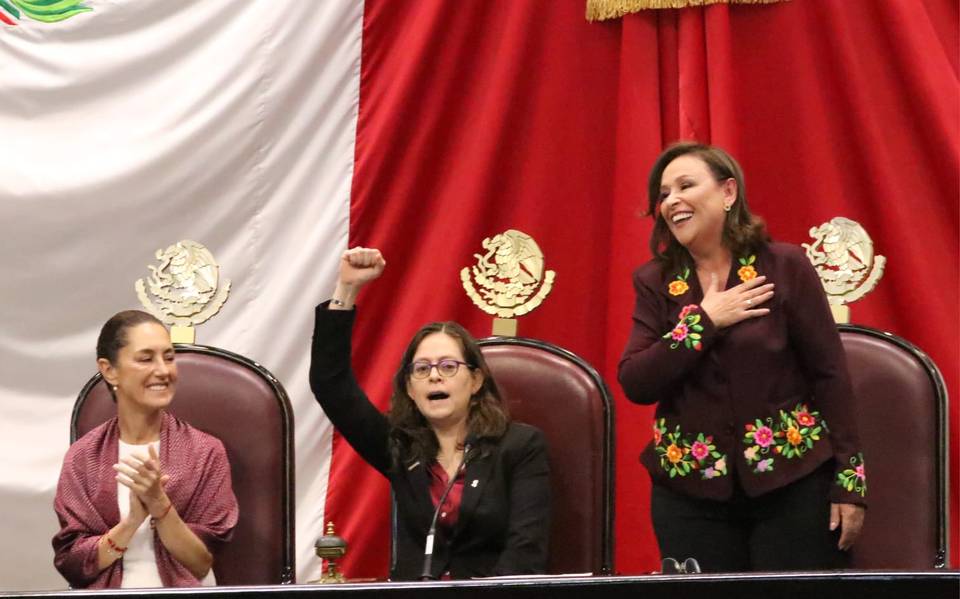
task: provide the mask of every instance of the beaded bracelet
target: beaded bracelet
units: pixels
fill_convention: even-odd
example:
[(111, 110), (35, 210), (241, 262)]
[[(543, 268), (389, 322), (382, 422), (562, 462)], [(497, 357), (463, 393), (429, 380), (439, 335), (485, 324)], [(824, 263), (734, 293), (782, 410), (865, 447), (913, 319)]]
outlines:
[(108, 547), (108, 553), (112, 553), (118, 557), (122, 557), (123, 553), (127, 550), (127, 547), (121, 547), (116, 544), (109, 536), (105, 535), (102, 538), (106, 540)]
[(163, 519), (169, 513), (173, 506), (172, 502), (169, 502), (167, 508), (165, 508), (164, 512), (159, 517), (153, 518), (158, 521)]
[(172, 501), (170, 501), (164, 511), (160, 516), (156, 517), (151, 517), (150, 526), (152, 530), (156, 527), (156, 523), (166, 517), (172, 508), (173, 506)]

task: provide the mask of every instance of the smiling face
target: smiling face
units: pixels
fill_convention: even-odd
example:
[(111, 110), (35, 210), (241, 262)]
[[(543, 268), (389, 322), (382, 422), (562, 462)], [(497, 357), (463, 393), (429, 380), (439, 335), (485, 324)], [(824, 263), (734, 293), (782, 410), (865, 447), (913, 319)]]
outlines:
[(98, 359), (98, 367), (105, 380), (112, 386), (116, 387), (115, 393), (119, 407), (145, 413), (155, 412), (168, 406), (172, 400), (176, 389), (177, 373), (173, 346), (166, 328), (154, 322), (144, 322), (124, 329), (125, 344), (119, 349), (113, 363), (105, 358)]
[(659, 211), (669, 230), (679, 243), (690, 250), (708, 251), (722, 244), (722, 234), (726, 216), (725, 207), (732, 206), (737, 197), (737, 184), (733, 178), (718, 182), (706, 163), (695, 155), (687, 154), (678, 157), (670, 162), (664, 170), (661, 178)]
[[(435, 366), (426, 378), (418, 379), (408, 375), (406, 392), (433, 429), (441, 428), (445, 429), (462, 427), (465, 432), (471, 397), (479, 390), (483, 383), (483, 374), (478, 370), (461, 365), (452, 377), (443, 377)], [(436, 363), (445, 359), (465, 361), (462, 348), (457, 339), (443, 332), (434, 332), (423, 338), (413, 355), (411, 363), (420, 362)]]

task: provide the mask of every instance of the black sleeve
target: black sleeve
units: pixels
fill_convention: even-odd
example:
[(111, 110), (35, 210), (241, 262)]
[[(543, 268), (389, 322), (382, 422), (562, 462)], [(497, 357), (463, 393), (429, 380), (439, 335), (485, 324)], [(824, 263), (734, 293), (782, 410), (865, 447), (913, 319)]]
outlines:
[(374, 406), (357, 384), (351, 366), (351, 336), (356, 310), (332, 310), (324, 303), (316, 307), (315, 323), (309, 376), (311, 389), (320, 405), (337, 430), (363, 459), (384, 475), (391, 465), (388, 447), (389, 425), (385, 415)]

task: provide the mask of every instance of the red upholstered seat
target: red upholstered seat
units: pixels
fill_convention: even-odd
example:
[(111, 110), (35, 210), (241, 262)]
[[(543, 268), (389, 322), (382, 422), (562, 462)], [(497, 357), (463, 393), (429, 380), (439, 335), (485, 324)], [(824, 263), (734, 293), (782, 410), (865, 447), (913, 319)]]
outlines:
[[(169, 412), (199, 429), (216, 436), (224, 443), (231, 465), (233, 487), (239, 506), (239, 520), (232, 540), (218, 557), (213, 568), (219, 585), (285, 584), (294, 581), (294, 472), (293, 417), (290, 404), (282, 385), (263, 367), (239, 355), (212, 347), (177, 343), (178, 389)], [(116, 406), (98, 373), (87, 382), (76, 401), (71, 424), (71, 442), (116, 414)]]
[(930, 359), (914, 345), (896, 336), (862, 326), (840, 325), (840, 331), (857, 402), (859, 426), (866, 462), (868, 508), (863, 534), (853, 550), (853, 567), (862, 569), (887, 568), (918, 570), (944, 566), (946, 547), (946, 523), (947, 400), (945, 386), (940, 372)]
[(534, 339), (494, 337), (480, 340), (479, 344), (508, 406), (513, 419), (534, 425), (543, 431), (549, 444), (552, 494), (549, 574), (581, 572), (611, 573), (613, 564), (613, 496), (614, 440), (613, 403), (609, 390), (597, 371), (579, 357), (554, 345)]

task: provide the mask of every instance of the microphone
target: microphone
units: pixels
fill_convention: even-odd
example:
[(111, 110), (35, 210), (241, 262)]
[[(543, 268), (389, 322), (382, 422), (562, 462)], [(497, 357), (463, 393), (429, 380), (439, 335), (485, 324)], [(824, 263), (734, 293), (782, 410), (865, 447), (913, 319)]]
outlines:
[(457, 479), (464, 470), (469, 461), (471, 449), (475, 442), (475, 436), (471, 434), (467, 436), (464, 445), (464, 455), (460, 464), (454, 474), (450, 479), (440, 498), (433, 514), (430, 526), (426, 538), (423, 567), (420, 580), (425, 581), (435, 580), (437, 579), (432, 573), (432, 563), (434, 540), (436, 532), (437, 522), (440, 512), (447, 497)]

